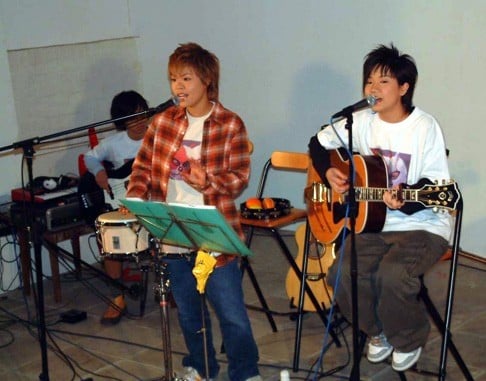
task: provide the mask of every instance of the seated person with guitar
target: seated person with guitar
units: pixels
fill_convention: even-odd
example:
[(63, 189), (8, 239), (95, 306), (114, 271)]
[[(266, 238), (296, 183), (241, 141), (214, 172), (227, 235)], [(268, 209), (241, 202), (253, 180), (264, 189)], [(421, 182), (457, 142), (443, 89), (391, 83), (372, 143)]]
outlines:
[[(366, 205), (379, 204), (383, 209), (383, 223), (370, 229), (365, 229), (355, 236), (357, 263), (358, 325), (370, 338), (367, 349), (367, 357), (370, 362), (378, 363), (392, 355), (392, 368), (397, 371), (403, 371), (413, 366), (418, 360), (430, 330), (428, 318), (421, 300), (417, 296), (420, 286), (419, 276), (432, 267), (447, 250), (452, 223), (450, 214), (428, 208), (428, 204), (405, 199), (404, 194), (421, 180), (432, 183), (450, 178), (443, 134), (437, 121), (430, 115), (413, 105), (412, 100), (418, 73), (413, 57), (399, 52), (395, 46), (380, 45), (366, 56), (363, 68), (363, 95), (375, 97), (372, 108), (354, 112), (352, 145), (354, 153), (383, 161), (383, 174), (370, 168), (368, 173), (359, 173), (356, 165), (356, 180), (365, 175), (383, 177), (384, 189), (376, 203), (358, 204), (357, 215), (361, 216), (370, 211)], [(309, 148), (314, 170), (328, 189), (342, 197), (350, 188), (349, 170), (341, 165), (347, 160), (339, 159), (336, 149), (348, 146), (349, 137), (346, 117), (324, 128), (311, 138)], [(337, 250), (337, 255), (343, 255), (342, 262), (336, 259), (330, 269), (327, 281), (333, 287), (339, 309), (348, 320), (352, 320), (352, 280), (350, 268), (351, 244), (349, 234), (344, 242), (343, 251)], [(321, 225), (322, 230), (336, 223), (337, 218), (331, 218)], [(330, 210), (326, 206), (324, 201), (323, 210)]]
[[(118, 209), (118, 199), (125, 197), (126, 187), (134, 159), (140, 147), (148, 125), (147, 113), (136, 117), (113, 122), (118, 132), (103, 140), (84, 155), (85, 165), (89, 172), (88, 177), (95, 180), (94, 189), (88, 191), (91, 195), (102, 189), (107, 197), (100, 197), (111, 205), (109, 208)], [(149, 110), (148, 103), (140, 94), (134, 91), (123, 91), (113, 98), (110, 111), (112, 119), (116, 119)], [(123, 295), (113, 295), (114, 299), (104, 314), (101, 320), (101, 324), (115, 324), (119, 322), (126, 305)], [(104, 258), (105, 273), (113, 279), (119, 279), (122, 274), (122, 262), (108, 258)], [(99, 215), (104, 210), (97, 210)]]

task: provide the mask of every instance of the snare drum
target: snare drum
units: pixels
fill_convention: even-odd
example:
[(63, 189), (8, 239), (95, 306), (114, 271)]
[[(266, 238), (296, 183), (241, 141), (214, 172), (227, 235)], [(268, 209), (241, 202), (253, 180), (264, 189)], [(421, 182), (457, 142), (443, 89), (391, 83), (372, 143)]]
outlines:
[(102, 214), (97, 218), (95, 224), (97, 237), (102, 249), (102, 255), (130, 255), (142, 252), (149, 248), (149, 236), (148, 232), (138, 221), (134, 215), (130, 214), (126, 214), (116, 211)]

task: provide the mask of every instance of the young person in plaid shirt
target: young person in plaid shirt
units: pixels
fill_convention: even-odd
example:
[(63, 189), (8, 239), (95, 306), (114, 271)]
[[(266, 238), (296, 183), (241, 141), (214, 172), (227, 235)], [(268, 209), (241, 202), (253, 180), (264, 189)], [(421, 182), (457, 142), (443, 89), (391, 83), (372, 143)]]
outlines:
[[(250, 171), (249, 143), (245, 125), (239, 116), (224, 107), (219, 101), (219, 60), (214, 54), (193, 43), (179, 45), (169, 58), (168, 73), (172, 94), (179, 99), (179, 105), (154, 116), (134, 163), (128, 189), (127, 196), (156, 201), (176, 202), (197, 205), (215, 205), (239, 235), (243, 238), (235, 199), (248, 184)], [(216, 253), (217, 264), (206, 285), (205, 294), (217, 315), (228, 360), (228, 374), (231, 381), (261, 380), (258, 369), (258, 352), (245, 306), (241, 282), (241, 275), (236, 257), (222, 253)], [(200, 295), (196, 287), (196, 280), (192, 273), (195, 262), (195, 253), (185, 248), (162, 245), (163, 259), (167, 266), (172, 293), (178, 308), (179, 320), (189, 354), (182, 359), (186, 373), (183, 378), (187, 380), (201, 380), (206, 371), (205, 366)], [(212, 339), (209, 311), (205, 308), (209, 379), (213, 379), (218, 375), (219, 367)]]

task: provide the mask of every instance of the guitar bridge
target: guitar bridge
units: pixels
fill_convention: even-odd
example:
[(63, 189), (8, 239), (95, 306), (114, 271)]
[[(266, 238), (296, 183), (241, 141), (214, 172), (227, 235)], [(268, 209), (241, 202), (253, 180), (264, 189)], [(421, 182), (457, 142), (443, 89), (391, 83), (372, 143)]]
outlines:
[(319, 281), (323, 279), (324, 279), (325, 275), (324, 273), (308, 273), (306, 277), (306, 279), (312, 282)]
[(330, 203), (331, 192), (330, 191), (325, 185), (325, 184), (317, 182), (313, 182), (311, 186), (307, 188), (306, 189), (306, 198), (313, 202), (314, 203)]

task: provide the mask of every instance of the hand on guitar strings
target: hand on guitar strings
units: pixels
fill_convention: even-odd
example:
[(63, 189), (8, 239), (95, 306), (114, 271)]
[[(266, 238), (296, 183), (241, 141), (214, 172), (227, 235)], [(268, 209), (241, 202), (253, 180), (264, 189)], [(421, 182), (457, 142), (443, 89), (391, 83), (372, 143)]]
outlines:
[(400, 209), (405, 203), (402, 196), (402, 186), (400, 185), (396, 185), (398, 186), (394, 186), (392, 189), (386, 190), (383, 194), (383, 200), (386, 205), (391, 209)]

